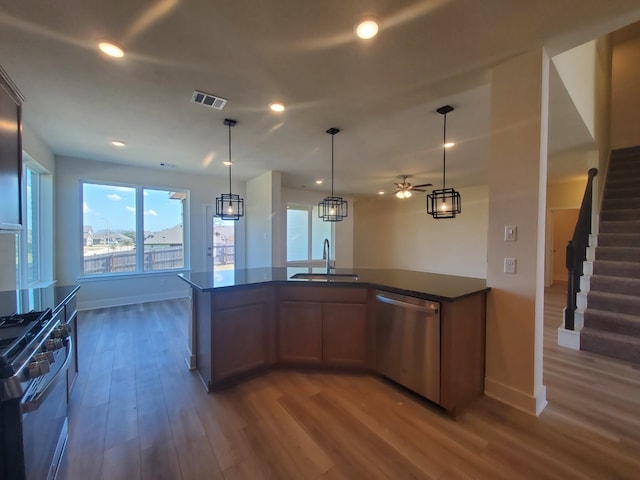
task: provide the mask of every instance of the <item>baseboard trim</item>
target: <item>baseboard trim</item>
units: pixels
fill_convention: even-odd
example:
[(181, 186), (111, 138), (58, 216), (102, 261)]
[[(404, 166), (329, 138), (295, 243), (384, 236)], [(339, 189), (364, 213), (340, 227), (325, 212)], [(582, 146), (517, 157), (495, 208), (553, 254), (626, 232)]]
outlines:
[(112, 298), (96, 300), (92, 301), (78, 302), (78, 310), (81, 311), (103, 308), (107, 308), (127, 305), (131, 305), (156, 301), (172, 300), (186, 298), (190, 298), (182, 291), (168, 292), (162, 292), (151, 294)]
[(539, 416), (547, 405), (546, 394), (546, 387), (542, 384), (534, 396), (522, 392), (493, 379), (485, 378), (485, 395), (505, 404), (531, 415)]
[(567, 348), (574, 350), (580, 350), (580, 332), (575, 330), (567, 330), (562, 326), (558, 328), (558, 345)]

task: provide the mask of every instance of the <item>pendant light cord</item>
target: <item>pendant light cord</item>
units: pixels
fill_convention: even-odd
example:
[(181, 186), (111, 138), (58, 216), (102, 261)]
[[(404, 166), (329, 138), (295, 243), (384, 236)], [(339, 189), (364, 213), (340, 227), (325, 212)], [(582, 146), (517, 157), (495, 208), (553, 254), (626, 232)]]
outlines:
[(230, 196), (232, 194), (231, 183), (231, 164), (232, 166), (231, 157), (231, 126), (229, 123), (228, 128), (229, 148), (229, 192)]
[(331, 197), (334, 197), (334, 135), (332, 134), (331, 136), (332, 144), (331, 171)]
[(447, 115), (445, 112), (444, 117), (443, 142), (443, 189), (445, 189), (446, 181), (445, 183), (446, 177), (446, 129)]

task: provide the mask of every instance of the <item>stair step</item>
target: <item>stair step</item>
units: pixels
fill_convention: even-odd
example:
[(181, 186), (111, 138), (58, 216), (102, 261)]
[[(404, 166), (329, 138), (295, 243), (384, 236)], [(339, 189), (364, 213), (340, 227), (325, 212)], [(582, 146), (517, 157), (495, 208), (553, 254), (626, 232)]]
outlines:
[(606, 247), (608, 246), (631, 247), (640, 247), (640, 233), (631, 234), (619, 233), (605, 233), (607, 234), (600, 233), (598, 236), (598, 246)]
[(590, 328), (596, 330), (604, 331), (626, 335), (630, 335), (640, 339), (640, 317), (633, 315), (620, 314), (597, 310), (588, 308), (584, 313), (584, 327)]
[(636, 157), (640, 156), (640, 145), (635, 146), (627, 147), (612, 150), (611, 155), (612, 160), (615, 159), (620, 159), (632, 157)]
[(638, 364), (640, 364), (640, 339), (630, 336), (611, 332), (601, 331), (585, 327), (580, 332), (580, 349), (586, 351)]
[(593, 262), (593, 275), (599, 275), (621, 277), (632, 278), (636, 279), (640, 278), (640, 264), (632, 262), (625, 262), (611, 261), (597, 260)]
[(605, 187), (603, 198), (627, 198), (638, 197), (640, 194), (640, 190), (637, 185), (624, 185), (613, 188), (608, 188), (608, 186)]
[(640, 175), (640, 161), (634, 164), (622, 165), (612, 165), (609, 170), (605, 181), (607, 186), (611, 185), (616, 186), (629, 186), (633, 185)]
[(640, 248), (636, 247), (608, 246), (598, 246), (595, 250), (595, 259), (598, 260), (616, 261), (629, 262), (640, 262)]
[(596, 291), (590, 291), (587, 296), (587, 309), (593, 309), (616, 313), (620, 313), (634, 315), (640, 312), (640, 297)]
[(609, 210), (636, 209), (640, 208), (640, 196), (635, 197), (623, 198), (604, 198), (602, 205), (602, 212)]
[(599, 231), (602, 233), (640, 233), (640, 220), (635, 220), (633, 221), (600, 221), (600, 226)]
[(640, 218), (640, 208), (630, 208), (626, 209), (614, 209), (602, 210), (600, 217), (602, 221), (619, 221), (628, 220), (632, 221)]
[(589, 280), (589, 287), (590, 293), (595, 291), (613, 293), (634, 296), (640, 296), (640, 279), (636, 278), (619, 277), (603, 275), (592, 275)]

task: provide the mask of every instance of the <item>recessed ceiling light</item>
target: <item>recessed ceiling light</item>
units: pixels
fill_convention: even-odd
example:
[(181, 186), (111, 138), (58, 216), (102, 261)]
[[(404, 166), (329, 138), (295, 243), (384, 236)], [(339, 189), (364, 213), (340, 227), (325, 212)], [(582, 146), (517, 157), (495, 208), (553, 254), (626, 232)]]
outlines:
[(116, 58), (120, 58), (124, 56), (124, 51), (119, 47), (111, 43), (105, 42), (101, 42), (98, 46), (101, 51), (107, 55)]
[(223, 164), (223, 165), (228, 166), (232, 165), (232, 162), (227, 160), (228, 161), (224, 161)]
[(123, 147), (127, 144), (124, 142), (115, 140), (111, 142), (112, 145), (118, 147)]
[(355, 30), (358, 37), (362, 39), (370, 39), (376, 36), (378, 32), (378, 24), (373, 18), (369, 18), (362, 21), (357, 25)]
[(285, 110), (285, 106), (283, 104), (279, 103), (273, 103), (269, 105), (270, 109), (275, 112), (281, 112)]
[(323, 184), (323, 180), (321, 179), (319, 179), (314, 182), (319, 185), (322, 184)]
[(456, 144), (452, 142), (448, 142), (444, 144), (445, 149), (446, 148), (450, 148), (454, 146)]
[(383, 191), (378, 191), (379, 196), (380, 195), (384, 195), (386, 193)]

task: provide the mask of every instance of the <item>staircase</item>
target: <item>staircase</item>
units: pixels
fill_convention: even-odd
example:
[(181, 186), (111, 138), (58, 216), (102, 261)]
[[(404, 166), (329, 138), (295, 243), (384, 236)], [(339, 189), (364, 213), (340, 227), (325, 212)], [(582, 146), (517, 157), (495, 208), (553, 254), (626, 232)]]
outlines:
[(640, 146), (612, 151), (607, 175), (599, 224), (599, 230), (586, 301), (586, 308), (584, 312), (584, 326), (580, 333), (580, 349), (640, 364)]

